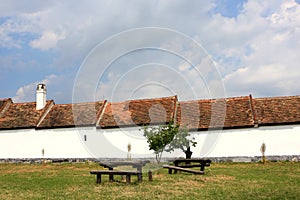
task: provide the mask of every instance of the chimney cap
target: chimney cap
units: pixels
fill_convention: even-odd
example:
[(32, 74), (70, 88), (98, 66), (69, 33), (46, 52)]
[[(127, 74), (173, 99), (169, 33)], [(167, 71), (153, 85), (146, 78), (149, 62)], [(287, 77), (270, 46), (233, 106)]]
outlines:
[(39, 84), (37, 85), (36, 94), (36, 110), (39, 110), (44, 108), (46, 104), (46, 94), (47, 92), (45, 84)]
[(39, 83), (37, 86), (37, 90), (42, 89), (46, 89), (46, 85), (42, 83)]

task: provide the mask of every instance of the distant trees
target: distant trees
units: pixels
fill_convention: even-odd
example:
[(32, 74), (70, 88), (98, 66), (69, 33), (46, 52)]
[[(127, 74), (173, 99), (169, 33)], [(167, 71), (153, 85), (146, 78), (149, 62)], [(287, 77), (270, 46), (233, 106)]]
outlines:
[(194, 141), (195, 138), (190, 138), (190, 134), (187, 129), (182, 128), (181, 129), (179, 124), (177, 124), (172, 121), (166, 125), (154, 126), (148, 127), (150, 126), (144, 126), (143, 129), (144, 135), (147, 139), (147, 143), (149, 144), (149, 150), (153, 150), (156, 156), (156, 159), (159, 164), (161, 159), (162, 154), (165, 150), (167, 152), (171, 152), (176, 149), (180, 149), (185, 153), (187, 158), (190, 158), (191, 155), (190, 146), (196, 146), (197, 142)]

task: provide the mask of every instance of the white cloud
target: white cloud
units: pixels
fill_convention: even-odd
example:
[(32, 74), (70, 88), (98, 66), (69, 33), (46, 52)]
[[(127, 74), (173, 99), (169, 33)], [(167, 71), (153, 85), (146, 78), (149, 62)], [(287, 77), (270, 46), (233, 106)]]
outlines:
[[(248, 1), (244, 6), (243, 12), (235, 19), (225, 19), (217, 15), (211, 23), (216, 28), (220, 25), (219, 32), (215, 36), (216, 45), (212, 46), (212, 50), (218, 64), (217, 65), (223, 75), (227, 94), (230, 96), (243, 95), (252, 93), (258, 96), (279, 95), (292, 95), (299, 94), (300, 90), (297, 86), (297, 80), (300, 74), (300, 70), (297, 63), (299, 63), (300, 42), (300, 32), (299, 25), (300, 19), (299, 14), (300, 4), (290, 0), (286, 1), (271, 1), (266, 2)], [(230, 29), (234, 33), (230, 36)]]
[[(300, 88), (296, 86), (299, 78), (300, 74), (299, 72), (291, 73), (286, 73), (286, 67), (281, 65), (277, 65), (273, 65), (255, 66), (256, 67), (250, 66), (246, 68), (241, 68), (237, 70), (237, 71), (233, 73), (228, 75), (223, 79), (225, 84), (228, 88), (234, 88), (229, 92), (235, 96), (238, 95), (246, 95), (250, 93), (255, 94), (255, 96), (264, 96), (269, 95), (273, 96), (279, 93), (283, 95), (287, 95), (290, 93), (300, 92)], [(257, 88), (254, 91), (253, 88)]]
[(70, 80), (70, 76), (66, 75), (66, 76), (52, 74), (47, 76), (43, 79), (23, 86), (18, 89), (15, 96), (12, 98), (14, 102), (34, 102), (35, 100), (35, 92), (37, 84), (42, 83), (46, 84), (47, 90), (47, 99), (52, 99), (56, 102), (65, 103), (71, 103), (72, 86), (72, 82)]
[(0, 47), (9, 48), (21, 48), (25, 45), (27, 41), (24, 41), (23, 37), (28, 34), (29, 38), (33, 37), (41, 31), (40, 24), (39, 26), (39, 21), (40, 17), (47, 11), (37, 11), (39, 12), (31, 13), (22, 13), (18, 15), (10, 16), (2, 23), (0, 23)]
[(55, 4), (55, 0), (46, 0), (42, 1), (38, 0), (22, 1), (16, 0), (1, 0), (0, 13), (0, 17), (4, 17), (8, 16), (17, 15), (25, 13), (31, 13), (39, 11), (45, 9), (50, 6), (54, 4)]
[(57, 46), (57, 42), (60, 40), (66, 39), (65, 38), (65, 34), (63, 33), (59, 34), (52, 31), (45, 31), (40, 38), (32, 41), (30, 42), (30, 46), (33, 48), (37, 48), (43, 50), (48, 50)]
[[(300, 72), (298, 65), (300, 61), (300, 5), (292, 0), (279, 0), (261, 1), (249, 0), (242, 5), (237, 16), (232, 18), (225, 17), (220, 14), (213, 12), (215, 5), (214, 1), (197, 2), (175, 1), (136, 2), (106, 1), (89, 1), (82, 4), (66, 1), (62, 2), (58, 1), (49, 2), (43, 5), (39, 3), (21, 7), (14, 1), (10, 2), (5, 1), (3, 5), (6, 9), (5, 14), (10, 17), (0, 25), (0, 47), (20, 48), (27, 43), (32, 47), (44, 51), (54, 49), (58, 56), (54, 58), (53, 66), (59, 66), (54, 69), (70, 66), (79, 65), (91, 49), (107, 38), (122, 31), (137, 27), (152, 26), (164, 27), (180, 31), (200, 42), (213, 59), (222, 76), (228, 96), (241, 95), (251, 93), (263, 96), (271, 95), (294, 94), (300, 94), (297, 82)], [(189, 70), (189, 66), (185, 63), (174, 61), (164, 61), (164, 59), (175, 59), (167, 56), (159, 62), (169, 65), (191, 79), (192, 84), (198, 85), (205, 84), (193, 71)], [(101, 94), (107, 96), (112, 90), (116, 82), (128, 69), (120, 65), (113, 70), (104, 82)], [(137, 84), (141, 84), (140, 79), (148, 80), (146, 74), (141, 73), (124, 84), (132, 87)], [(146, 55), (134, 58), (141, 61), (133, 64), (141, 64), (155, 60), (155, 55), (146, 59)], [(24, 41), (14, 36), (14, 34), (24, 34), (25, 32), (32, 35)], [(198, 56), (192, 51), (186, 51), (186, 56), (194, 58)], [(174, 44), (168, 44), (175, 48), (181, 48), (180, 41)], [(128, 97), (127, 90), (123, 91), (124, 98)], [(66, 80), (68, 85), (72, 85), (73, 80)], [(105, 53), (109, 54), (112, 48), (111, 46)], [(201, 67), (202, 72), (206, 74), (205, 67)], [(19, 93), (25, 93), (25, 87)], [(143, 39), (149, 36), (142, 38), (133, 38), (137, 40)], [(163, 79), (159, 74), (155, 77)], [(130, 43), (130, 39), (124, 42)]]
[(280, 5), (280, 8), (278, 8), (277, 12), (273, 13), (270, 17), (270, 19), (272, 23), (273, 26), (282, 26), (286, 27), (286, 26), (294, 28), (297, 28), (294, 26), (299, 26), (300, 24), (299, 20), (300, 16), (300, 8), (299, 4), (292, 0), (288, 0)]
[(16, 94), (17, 95), (13, 97), (13, 101), (16, 102), (33, 101), (35, 101), (35, 93), (36, 87), (38, 83), (43, 83), (47, 85), (49, 83), (57, 78), (57, 76), (52, 74), (44, 79), (43, 80), (32, 83), (29, 84), (21, 87), (17, 90)]

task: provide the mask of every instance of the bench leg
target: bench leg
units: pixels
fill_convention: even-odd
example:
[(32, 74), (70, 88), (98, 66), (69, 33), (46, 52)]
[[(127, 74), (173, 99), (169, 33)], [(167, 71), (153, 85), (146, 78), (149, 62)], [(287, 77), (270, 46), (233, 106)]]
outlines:
[(152, 172), (150, 169), (148, 173), (148, 178), (149, 182), (152, 182), (153, 181), (153, 177)]
[(200, 170), (200, 171), (204, 171), (205, 167), (205, 165), (201, 165)]
[(99, 184), (101, 183), (101, 174), (97, 174), (96, 179), (96, 183)]
[[(177, 174), (177, 170), (175, 168), (174, 170), (174, 174)], [(177, 168), (179, 164), (177, 163), (175, 163), (175, 165)]]
[(128, 174), (126, 176), (126, 182), (128, 185), (131, 181), (131, 176), (132, 175)]
[(113, 174), (109, 174), (109, 181), (114, 181), (114, 177)]
[[(109, 174), (109, 181), (114, 181), (114, 179), (113, 174)], [(113, 170), (113, 168), (109, 167), (109, 170)]]
[(172, 174), (172, 169), (170, 167), (168, 170), (169, 175), (170, 174)]
[(140, 173), (136, 176), (138, 176), (138, 182), (142, 182), (142, 173)]

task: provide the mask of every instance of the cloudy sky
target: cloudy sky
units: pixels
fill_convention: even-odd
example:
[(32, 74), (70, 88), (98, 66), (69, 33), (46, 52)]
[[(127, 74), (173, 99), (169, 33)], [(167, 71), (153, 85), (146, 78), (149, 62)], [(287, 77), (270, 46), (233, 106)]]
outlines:
[(60, 1), (52, 0), (46, 1), (32, 0), (28, 1), (2, 0), (0, 6), (0, 98), (12, 97), (15, 102), (35, 101), (34, 91), (37, 83), (46, 83), (48, 91), (47, 98), (54, 99), (56, 103), (69, 103), (75, 101), (85, 101), (106, 99), (114, 101), (120, 101), (128, 99), (168, 96), (177, 94), (180, 100), (226, 96), (239, 96), (251, 94), (256, 97), (291, 95), (299, 95), (300, 59), (300, 0), (270, 0), (266, 1), (248, 0), (215, 0), (201, 1), (157, 0), (141, 1), (137, 0), (101, 1), (91, 0), (78, 3), (70, 0)]

